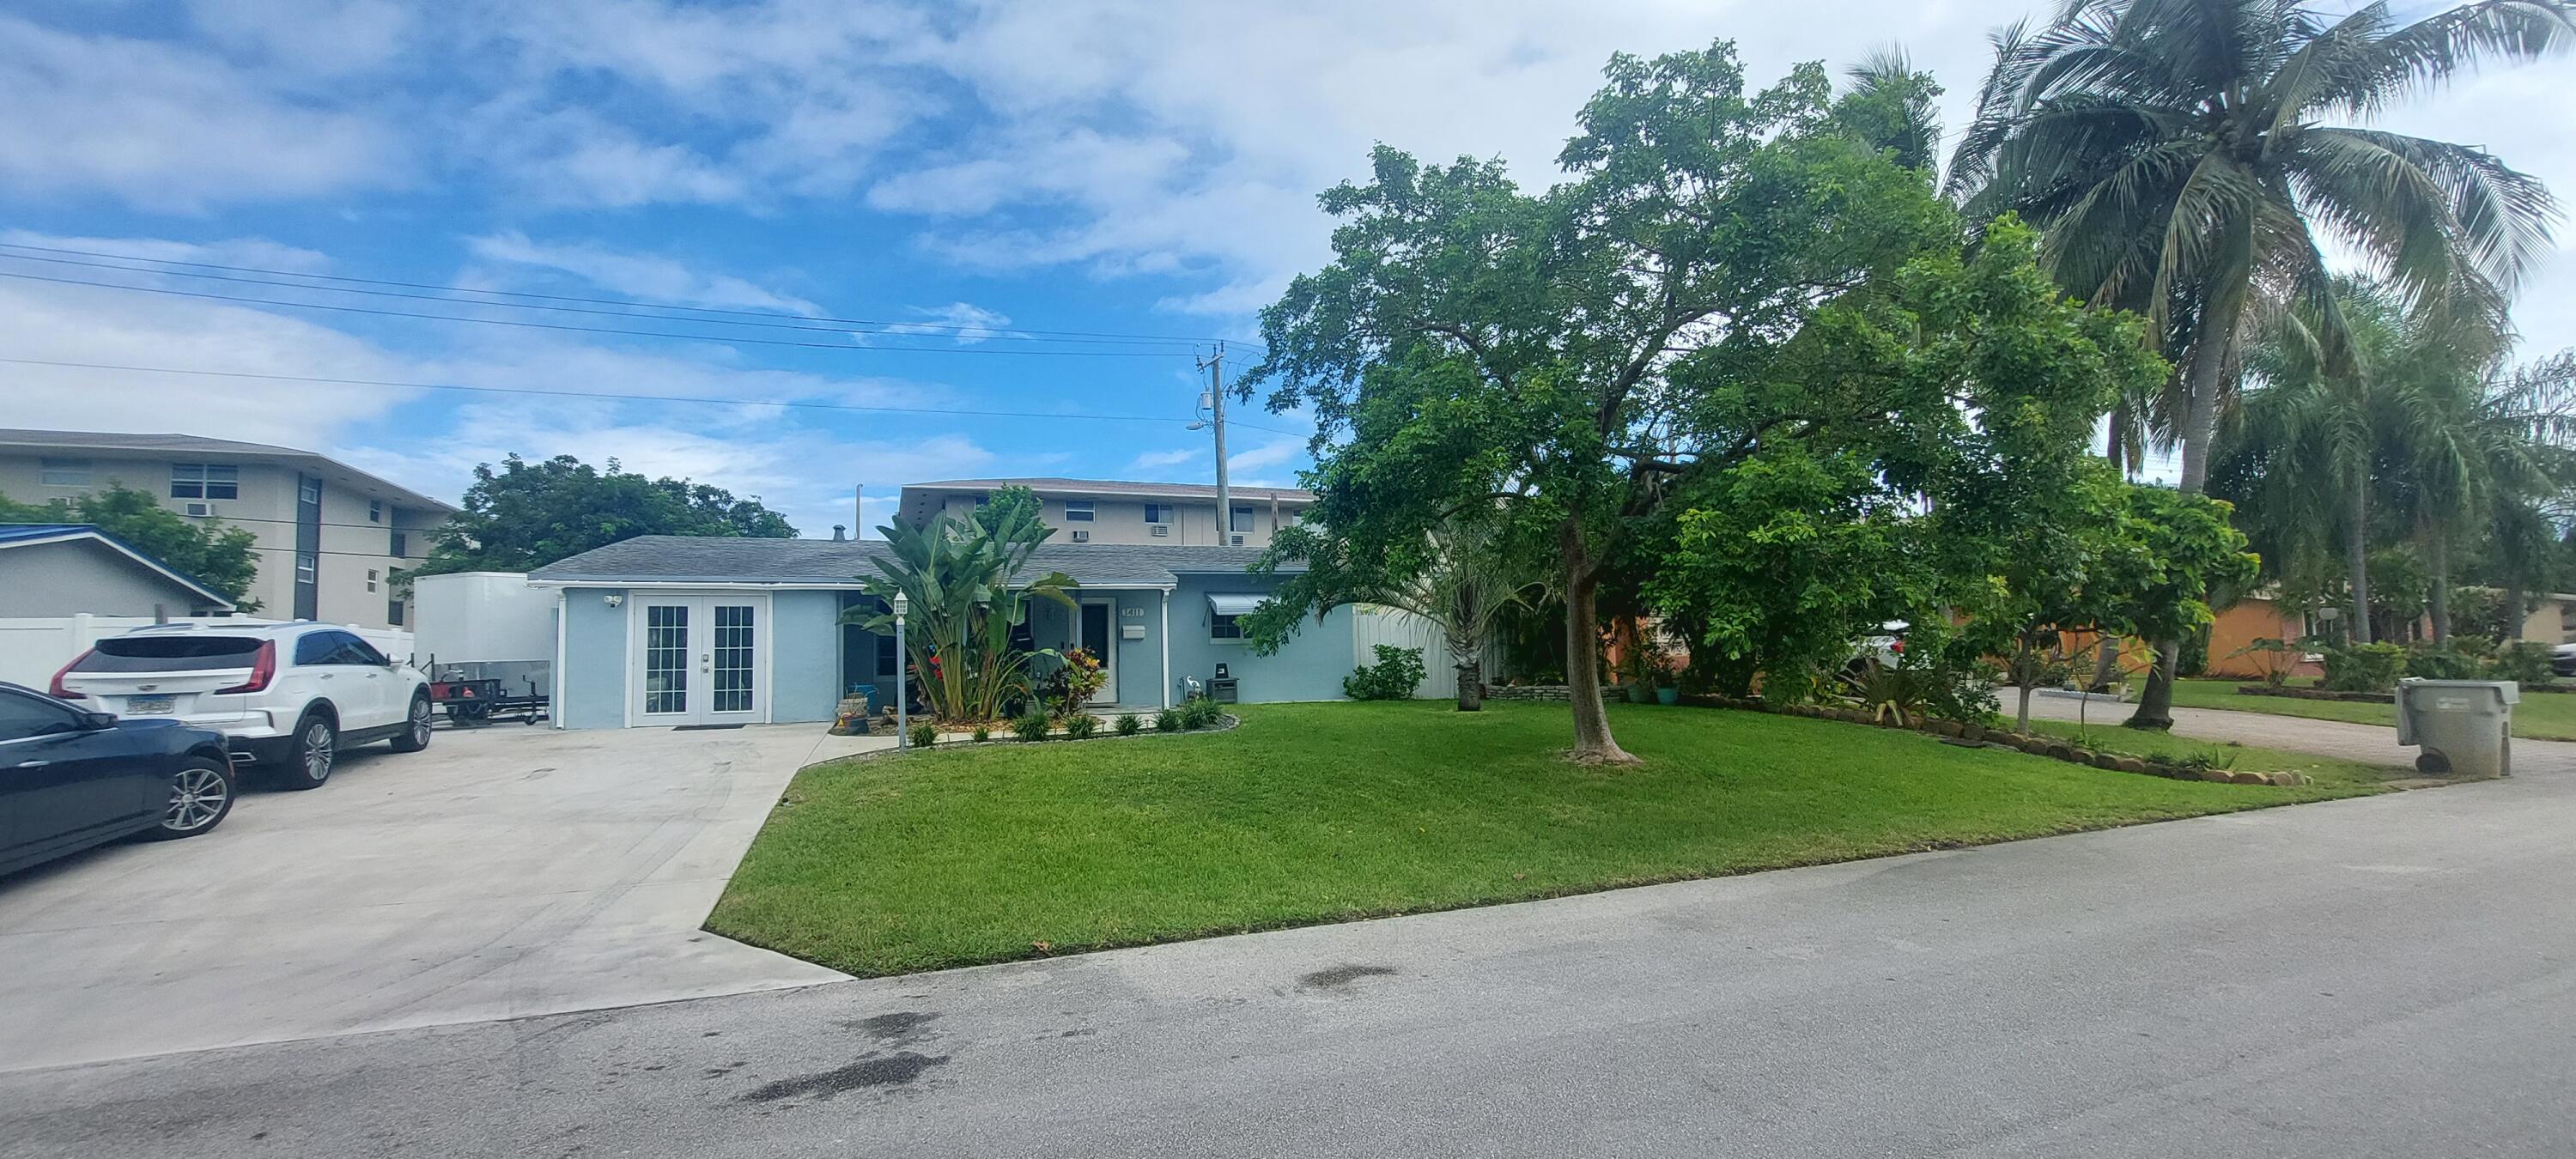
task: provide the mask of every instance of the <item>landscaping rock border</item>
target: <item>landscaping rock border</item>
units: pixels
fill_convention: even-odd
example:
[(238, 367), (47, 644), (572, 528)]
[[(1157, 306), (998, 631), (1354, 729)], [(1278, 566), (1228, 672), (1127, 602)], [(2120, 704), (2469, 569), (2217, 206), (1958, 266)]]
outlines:
[(1488, 700), (1511, 701), (1559, 702), (1571, 702), (1570, 686), (1560, 684), (1550, 685), (1487, 685), (1484, 691), (1484, 698)]
[(1878, 719), (1859, 709), (1833, 705), (1799, 704), (1774, 705), (1758, 698), (1711, 696), (1685, 697), (1681, 703), (1694, 707), (1725, 708), (1901, 728), (1932, 734), (1949, 743), (2013, 749), (2029, 754), (2110, 771), (2156, 776), (2171, 779), (2287, 787), (2309, 783), (2307, 775), (2292, 771), (2263, 772), (2187, 767), (2175, 762), (2080, 748), (2064, 738), (2046, 734), (2024, 734), (1988, 729), (1980, 723), (1928, 718), (1905, 725)]
[[(1089, 737), (1074, 738), (1059, 732), (1051, 732), (1045, 740), (1037, 742), (1025, 741), (1006, 733), (999, 733), (983, 741), (974, 741), (969, 735), (945, 736), (930, 747), (929, 751), (1008, 745), (1023, 746), (1034, 744), (1050, 745), (1099, 741), (1181, 737), (1219, 733), (1240, 727), (1241, 717), (1231, 713), (1220, 714), (1215, 723), (1200, 729), (1184, 729), (1166, 733), (1155, 729), (1149, 724), (1133, 736), (1120, 735), (1106, 725)], [(814, 765), (850, 761), (869, 760), (914, 754), (924, 750), (916, 748), (897, 749), (887, 748), (847, 754), (816, 761)]]

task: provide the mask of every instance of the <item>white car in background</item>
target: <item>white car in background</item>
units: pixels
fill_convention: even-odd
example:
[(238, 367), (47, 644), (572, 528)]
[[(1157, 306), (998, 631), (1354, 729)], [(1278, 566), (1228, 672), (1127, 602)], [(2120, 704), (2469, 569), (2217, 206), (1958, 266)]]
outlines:
[(275, 779), (285, 788), (310, 789), (327, 782), (342, 748), (384, 739), (400, 752), (415, 752), (429, 745), (432, 709), (425, 676), (390, 660), (354, 632), (323, 623), (230, 625), (162, 624), (101, 641), (56, 672), (49, 692), (76, 704), (127, 718), (168, 718), (224, 734), (229, 749), (275, 771)]

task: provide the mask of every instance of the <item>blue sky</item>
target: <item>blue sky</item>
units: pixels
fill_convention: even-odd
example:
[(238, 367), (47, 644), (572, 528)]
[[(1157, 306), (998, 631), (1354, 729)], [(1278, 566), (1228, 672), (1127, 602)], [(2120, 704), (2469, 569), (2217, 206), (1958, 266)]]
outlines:
[[(664, 324), (659, 329), (832, 343), (831, 349), (643, 338), (306, 310), (0, 277), (0, 357), (329, 378), (643, 394), (656, 400), (586, 400), (0, 365), (0, 425), (184, 431), (319, 449), (450, 499), (478, 461), (568, 453), (758, 493), (812, 535), (848, 520), (850, 485), (868, 484), (873, 526), (904, 481), (993, 473), (1207, 480), (1213, 451), (1187, 423), (1204, 380), (1187, 349), (1013, 341), (1024, 330), (1249, 338), (1258, 306), (1325, 255), (1329, 229), (1312, 196), (1360, 170), (1373, 140), (1432, 156), (1498, 156), (1536, 185), (1605, 58), (1737, 39), (1757, 78), (1809, 58), (1840, 65), (1893, 40), (1944, 79), (1953, 126), (1984, 67), (1986, 32), (2031, 7), (2006, 0), (1546, 4), (1513, 0), (1255, 5), (1131, 2), (913, 4), (790, 0), (712, 4), (230, 0), (218, 3), (16, 0), (0, 22), (0, 243), (441, 285), (915, 324), (923, 331), (870, 337)], [(2576, 196), (2576, 116), (2563, 96), (2564, 62), (2485, 74), (2386, 124), (2480, 143)], [(1, 273), (583, 325), (598, 317), (463, 308), (34, 262), (0, 257)], [(1237, 481), (1289, 484), (1306, 461), (1298, 416), (1243, 414), (1231, 440)], [(2576, 272), (2562, 256), (2531, 285), (2517, 313), (2532, 347), (2576, 342)], [(1045, 419), (780, 408), (781, 401), (1041, 413)]]

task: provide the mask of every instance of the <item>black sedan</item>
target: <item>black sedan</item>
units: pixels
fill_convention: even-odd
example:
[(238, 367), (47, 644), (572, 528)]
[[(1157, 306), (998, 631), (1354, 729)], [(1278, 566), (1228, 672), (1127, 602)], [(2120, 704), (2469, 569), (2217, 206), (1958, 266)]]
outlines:
[(0, 682), (0, 874), (131, 835), (165, 839), (193, 836), (213, 829), (228, 813), (238, 789), (221, 734), (163, 719), (122, 720), (110, 714), (91, 712), (23, 686)]

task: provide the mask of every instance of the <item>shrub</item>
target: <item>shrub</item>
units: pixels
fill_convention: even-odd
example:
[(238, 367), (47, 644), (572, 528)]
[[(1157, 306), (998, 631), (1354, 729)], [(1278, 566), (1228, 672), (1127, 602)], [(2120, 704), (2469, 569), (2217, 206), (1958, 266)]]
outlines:
[(1411, 699), (1426, 674), (1422, 650), (1381, 644), (1375, 646), (1376, 664), (1356, 667), (1343, 681), (1344, 695), (1355, 700), (1390, 700)]
[(911, 726), (910, 731), (910, 742), (913, 747), (924, 749), (934, 747), (938, 738), (938, 731), (935, 723), (925, 721)]
[(1063, 733), (1070, 739), (1087, 739), (1095, 733), (1099, 724), (1098, 718), (1088, 713), (1078, 712), (1065, 721)]
[(1160, 712), (1155, 719), (1155, 727), (1157, 731), (1167, 733), (1179, 731), (1184, 725), (1182, 714), (1175, 710), (1167, 709)]
[(2451, 680), (2478, 679), (2482, 666), (2476, 657), (2445, 646), (2423, 645), (2409, 650), (2404, 663), (2406, 675), (2430, 679)]
[(1043, 711), (1034, 709), (1012, 722), (1012, 731), (1022, 741), (1034, 742), (1045, 740), (1052, 723)]
[(2275, 688), (2283, 687), (2300, 659), (2301, 653), (2288, 642), (2277, 638), (2257, 638), (2230, 654), (2229, 659), (2246, 659), (2265, 685)]
[(1222, 711), (1214, 701), (1203, 697), (1197, 697), (1185, 702), (1181, 710), (1182, 725), (1186, 728), (1196, 730), (1214, 725), (1222, 715)]
[(2523, 640), (2508, 643), (2500, 647), (2488, 665), (2488, 676), (2492, 679), (2513, 680), (2526, 685), (2546, 685), (2554, 676), (2551, 666), (2552, 646), (2534, 641)]
[(2385, 643), (2374, 643), (2331, 649), (2325, 653), (2323, 686), (2329, 690), (2344, 691), (2382, 692), (2392, 690), (2397, 679), (2406, 673), (2407, 653), (2401, 646)]
[(1141, 721), (1134, 713), (1126, 713), (1119, 716), (1115, 722), (1115, 732), (1121, 736), (1132, 736), (1141, 731)]
[(990, 741), (990, 727), (979, 723), (972, 731), (972, 740), (979, 743)]
[(1047, 679), (1043, 697), (1057, 714), (1068, 718), (1077, 714), (1105, 684), (1108, 676), (1102, 660), (1085, 649), (1075, 648), (1060, 653), (1061, 664)]

